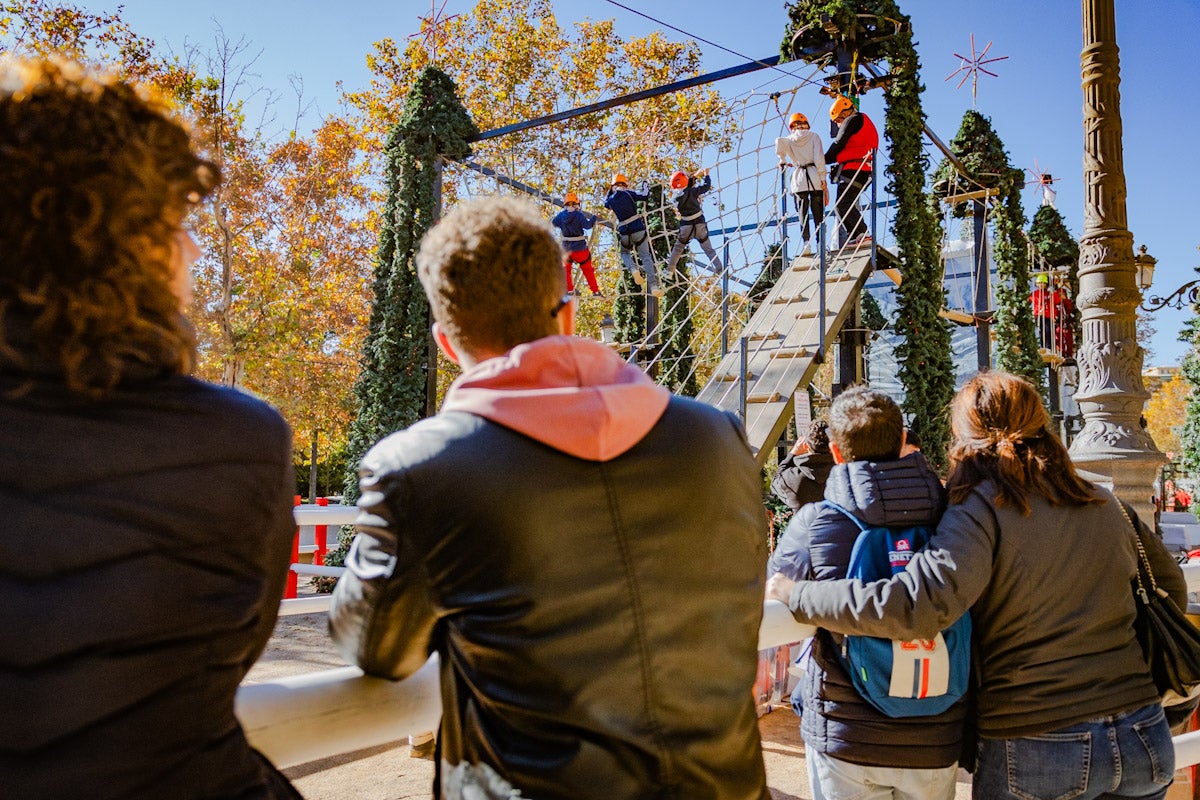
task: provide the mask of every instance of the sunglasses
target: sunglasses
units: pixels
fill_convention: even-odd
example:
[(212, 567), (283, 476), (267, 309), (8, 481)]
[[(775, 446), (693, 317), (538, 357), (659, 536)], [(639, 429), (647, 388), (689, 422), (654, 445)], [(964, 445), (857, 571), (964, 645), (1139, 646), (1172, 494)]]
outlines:
[(549, 317), (556, 318), (561, 311), (573, 300), (573, 294), (569, 292), (562, 296), (556, 305), (551, 309)]

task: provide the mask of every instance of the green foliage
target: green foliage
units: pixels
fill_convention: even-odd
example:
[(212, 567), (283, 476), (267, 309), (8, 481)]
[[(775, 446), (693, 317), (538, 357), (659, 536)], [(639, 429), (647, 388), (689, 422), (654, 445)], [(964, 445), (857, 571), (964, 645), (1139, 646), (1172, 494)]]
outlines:
[(659, 313), (661, 317), (661, 332), (660, 369), (656, 379), (658, 383), (681, 395), (695, 396), (699, 390), (694, 371), (695, 355), (692, 349), (693, 323), (688, 296), (688, 278), (691, 256), (687, 249), (676, 264), (677, 279), (670, 278), (667, 273), (667, 261), (675, 237), (659, 235), (666, 229), (673, 229), (677, 233), (679, 224), (676, 212), (661, 185), (651, 186), (650, 206), (663, 208), (662, 214), (653, 214), (648, 221), (648, 230), (651, 240), (651, 250), (659, 265), (660, 281), (665, 291), (659, 302)]
[(766, 248), (761, 270), (757, 276), (753, 285), (746, 293), (755, 309), (763, 301), (782, 275), (784, 266), (783, 253), (783, 245), (779, 243), (773, 243)]
[[(968, 110), (950, 147), (967, 171), (965, 176), (947, 159), (943, 160), (932, 177), (935, 196), (944, 197), (986, 188), (997, 190), (999, 201), (991, 214), (995, 230), (993, 253), (996, 262), (999, 282), (995, 290), (996, 306), (993, 324), (996, 346), (996, 362), (999, 369), (1023, 376), (1045, 392), (1044, 366), (1039, 354), (1036, 330), (1028, 297), (1029, 275), (1028, 255), (1022, 230), (1025, 220), (1020, 194), (1024, 173), (1010, 165), (1008, 154), (988, 118), (974, 110)], [(977, 201), (956, 203), (953, 207), (954, 215), (961, 218), (973, 214)]]
[(646, 302), (644, 291), (632, 279), (629, 272), (622, 268), (616, 289), (616, 297), (613, 303), (613, 317), (617, 341), (622, 342), (636, 342), (644, 339), (646, 332), (645, 308)]
[(349, 460), (344, 491), (347, 503), (358, 498), (357, 464), (369, 447), (389, 433), (408, 427), (426, 414), (426, 387), (429, 370), (436, 370), (436, 360), (430, 358), (430, 314), (428, 302), (416, 276), (415, 253), (422, 237), (438, 216), (437, 190), (440, 180), (439, 157), (462, 159), (471, 154), (467, 140), (478, 130), (457, 99), (455, 82), (434, 67), (426, 68), (416, 80), (401, 116), (387, 140), (386, 201), (375, 266), (374, 299), (362, 359), (363, 372), (354, 390), (359, 411), (351, 428), (348, 447)]
[(863, 291), (860, 296), (860, 308), (861, 320), (864, 327), (875, 332), (882, 331), (888, 327), (888, 323), (877, 300), (869, 292)]
[[(1178, 431), (1178, 437), (1182, 450), (1177, 456), (1187, 472), (1194, 474), (1200, 471), (1200, 392), (1193, 391), (1186, 402), (1186, 416), (1185, 421)], [(1189, 349), (1181, 364), (1181, 373), (1193, 387), (1200, 386), (1200, 317), (1193, 316), (1185, 324), (1179, 336), (1179, 340), (1189, 344)], [(1194, 315), (1200, 312), (1200, 308), (1193, 304), (1192, 311)]]
[(1080, 249), (1077, 241), (1070, 233), (1066, 226), (1063, 216), (1053, 206), (1043, 205), (1036, 212), (1027, 235), (1035, 250), (1035, 267), (1040, 270), (1045, 269), (1070, 269), (1072, 276), (1077, 272)]
[(847, 0), (800, 0), (785, 5), (790, 18), (781, 45), (781, 55), (785, 61), (795, 57), (812, 60), (836, 47), (849, 47), (856, 51), (858, 63), (891, 59), (894, 53), (888, 40), (878, 34), (895, 30), (895, 21), (902, 20), (907, 24), (907, 17), (901, 17), (895, 3)]

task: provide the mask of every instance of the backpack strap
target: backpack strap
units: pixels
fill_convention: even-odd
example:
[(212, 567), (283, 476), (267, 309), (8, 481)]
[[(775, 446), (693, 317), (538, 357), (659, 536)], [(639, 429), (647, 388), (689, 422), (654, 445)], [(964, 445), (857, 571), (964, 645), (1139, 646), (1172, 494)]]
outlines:
[(823, 505), (836, 511), (847, 517), (855, 523), (861, 531), (867, 531), (870, 527), (846, 509), (827, 499), (823, 501)]

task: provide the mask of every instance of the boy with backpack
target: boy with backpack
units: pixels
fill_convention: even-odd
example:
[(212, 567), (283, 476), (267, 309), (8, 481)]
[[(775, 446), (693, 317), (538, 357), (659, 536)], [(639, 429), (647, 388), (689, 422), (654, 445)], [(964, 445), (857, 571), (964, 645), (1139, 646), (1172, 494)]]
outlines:
[[(866, 387), (854, 387), (836, 398), (829, 411), (830, 450), (836, 462), (825, 485), (825, 501), (804, 506), (791, 520), (770, 561), (767, 574), (781, 573), (794, 580), (831, 580), (847, 577), (855, 544), (865, 527), (906, 532), (918, 527), (932, 532), (946, 505), (945, 494), (939, 479), (919, 452), (899, 458), (905, 435), (901, 409), (887, 395)], [(824, 800), (842, 800), (874, 792), (869, 796), (931, 800), (952, 800), (966, 712), (964, 701), (952, 694), (932, 703), (935, 712), (924, 716), (889, 716), (863, 697), (851, 678), (842, 650), (847, 638), (818, 628), (800, 690), (803, 706), (801, 730), (814, 797)], [(901, 569), (907, 543), (885, 556)], [(911, 645), (920, 650), (927, 643), (896, 643), (898, 652)], [(962, 683), (965, 676), (957, 673), (949, 683)], [(935, 710), (953, 699), (947, 710)]]

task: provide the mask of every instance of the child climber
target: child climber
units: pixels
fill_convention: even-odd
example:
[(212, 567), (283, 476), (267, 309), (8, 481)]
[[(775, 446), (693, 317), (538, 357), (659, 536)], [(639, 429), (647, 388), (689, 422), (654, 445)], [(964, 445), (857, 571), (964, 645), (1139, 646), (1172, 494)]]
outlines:
[(816, 234), (821, 233), (825, 207), (828, 202), (828, 187), (824, 166), (825, 157), (822, 142), (818, 134), (810, 130), (808, 118), (803, 113), (794, 113), (788, 118), (789, 136), (776, 139), (775, 146), (781, 169), (794, 165), (789, 186), (803, 229), (804, 250), (800, 255), (811, 256), (812, 250), (809, 244), (810, 216)]
[(560, 230), (566, 257), (564, 261), (567, 292), (574, 292), (573, 277), (574, 265), (578, 263), (592, 295), (603, 297), (597, 283), (590, 251), (585, 231), (592, 229), (598, 219), (595, 215), (581, 211), (578, 196), (573, 192), (568, 192), (563, 200), (565, 208), (552, 218), (552, 224)]
[[(613, 177), (610, 189), (603, 204), (616, 215), (618, 238), (622, 263), (638, 286), (647, 285), (649, 293), (657, 297), (663, 294), (658, 282), (655, 264), (649, 248), (646, 225), (637, 208), (637, 202), (649, 202), (649, 193), (644, 183), (636, 193), (628, 188), (628, 177), (618, 172)], [(636, 247), (641, 269), (646, 270), (644, 280), (635, 261), (633, 252)]]
[(713, 187), (707, 171), (703, 169), (690, 176), (680, 170), (671, 177), (671, 187), (675, 191), (674, 198), (680, 219), (678, 237), (668, 259), (668, 270), (673, 274), (678, 260), (690, 241), (695, 238), (711, 262), (711, 271), (715, 274), (721, 274), (722, 266), (717, 254), (709, 241), (709, 233), (701, 204), (701, 196)]

